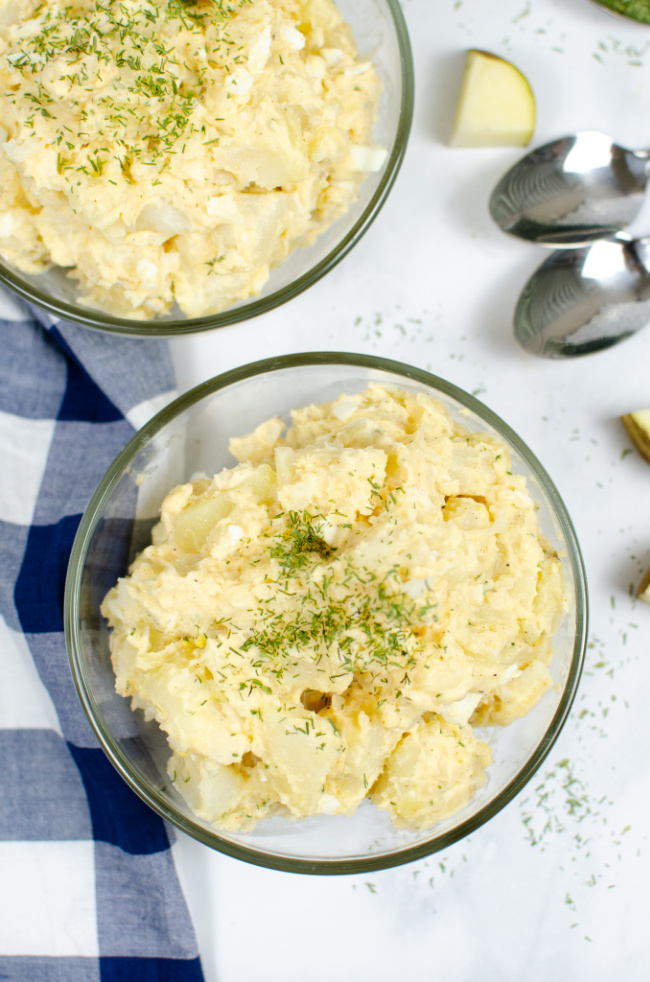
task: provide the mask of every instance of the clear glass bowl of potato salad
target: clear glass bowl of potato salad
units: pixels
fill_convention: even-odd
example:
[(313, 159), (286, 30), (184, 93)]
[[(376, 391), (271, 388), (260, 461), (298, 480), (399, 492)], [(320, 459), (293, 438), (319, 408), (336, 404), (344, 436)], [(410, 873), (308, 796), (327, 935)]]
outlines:
[(62, 0), (0, 0), (0, 16), (0, 282), (53, 315), (113, 333), (167, 335), (191, 333), (236, 323), (279, 306), (311, 285), (349, 253), (378, 214), (397, 175), (406, 147), (413, 110), (413, 64), (407, 30), (398, 0), (233, 0), (226, 4), (187, 0), (80, 0), (73, 10)]
[(582, 560), (570, 518), (549, 476), (522, 440), (487, 407), (446, 381), (406, 365), (366, 355), (312, 352), (257, 362), (203, 383), (160, 412), (127, 444), (103, 479), (82, 520), (72, 551), (66, 588), (66, 630), (72, 672), (81, 701), (104, 751), (125, 780), (153, 809), (196, 839), (227, 854), (273, 868), (314, 873), (362, 872), (407, 862), (446, 847), (493, 817), (530, 779), (552, 746), (567, 716), (578, 684), (586, 640), (587, 598)]

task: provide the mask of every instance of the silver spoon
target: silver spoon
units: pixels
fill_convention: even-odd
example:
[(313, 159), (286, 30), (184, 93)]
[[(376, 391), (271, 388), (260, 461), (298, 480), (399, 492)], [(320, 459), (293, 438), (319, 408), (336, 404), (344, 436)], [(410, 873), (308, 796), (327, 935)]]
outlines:
[(577, 356), (607, 348), (631, 336), (650, 321), (650, 238), (633, 239), (622, 233), (614, 237), (596, 242), (588, 247), (568, 251), (560, 250), (553, 252), (531, 277), (521, 293), (514, 314), (514, 333), (518, 341), (528, 352), (552, 358)]
[(581, 246), (606, 236), (611, 236), (631, 223), (641, 206), (650, 167), (650, 150), (629, 150), (612, 142), (611, 138), (598, 132), (584, 131), (554, 141), (536, 149), (525, 156), (502, 177), (492, 193), (489, 204), (490, 213), (502, 230), (523, 239), (558, 248)]

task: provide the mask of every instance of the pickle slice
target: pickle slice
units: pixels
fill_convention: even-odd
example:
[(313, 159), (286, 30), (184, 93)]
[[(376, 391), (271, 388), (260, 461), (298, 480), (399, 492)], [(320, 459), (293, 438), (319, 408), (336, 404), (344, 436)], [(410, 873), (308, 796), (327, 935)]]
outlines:
[(650, 409), (648, 409), (622, 415), (621, 420), (635, 448), (646, 462), (650, 463)]

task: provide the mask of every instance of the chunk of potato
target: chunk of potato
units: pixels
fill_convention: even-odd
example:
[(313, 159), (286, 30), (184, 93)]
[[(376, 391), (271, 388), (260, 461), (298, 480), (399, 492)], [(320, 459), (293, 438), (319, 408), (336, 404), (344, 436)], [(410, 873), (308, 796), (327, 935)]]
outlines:
[(204, 545), (212, 529), (221, 520), (229, 515), (237, 498), (244, 495), (252, 497), (260, 503), (269, 504), (273, 501), (276, 480), (274, 469), (267, 464), (262, 464), (252, 471), (249, 477), (231, 490), (210, 493), (193, 501), (176, 516), (174, 523), (174, 537), (180, 548), (189, 553), (198, 552)]
[(465, 807), (477, 789), (485, 783), (484, 768), (492, 762), (492, 754), (488, 745), (474, 738), (470, 727), (453, 726), (438, 717), (406, 735), (391, 756), (371, 795), (373, 802), (380, 808), (387, 810), (398, 827), (425, 828)]
[(232, 501), (228, 492), (219, 492), (209, 497), (196, 500), (179, 513), (174, 522), (174, 535), (177, 543), (186, 553), (198, 552), (204, 544), (212, 528), (232, 510)]
[(473, 721), (478, 726), (494, 725), (507, 726), (516, 719), (522, 717), (532, 710), (542, 697), (552, 686), (552, 678), (546, 665), (539, 659), (535, 659), (515, 678), (503, 686), (502, 696), (497, 695), (492, 702), (479, 706)]

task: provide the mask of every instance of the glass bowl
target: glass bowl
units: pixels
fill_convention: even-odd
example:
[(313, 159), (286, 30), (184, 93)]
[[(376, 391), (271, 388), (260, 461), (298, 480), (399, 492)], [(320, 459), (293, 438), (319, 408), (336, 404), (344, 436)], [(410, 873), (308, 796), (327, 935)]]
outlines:
[(389, 152), (381, 170), (367, 175), (360, 187), (358, 196), (347, 212), (322, 233), (310, 246), (296, 249), (281, 263), (271, 271), (270, 278), (259, 295), (237, 303), (220, 313), (198, 317), (186, 317), (177, 307), (169, 314), (145, 320), (118, 316), (78, 303), (79, 290), (76, 282), (59, 266), (35, 275), (22, 273), (0, 258), (0, 282), (22, 298), (39, 306), (52, 315), (105, 331), (131, 335), (173, 336), (198, 332), (234, 324), (274, 309), (308, 288), (346, 256), (364, 234), (380, 211), (396, 178), (405, 152), (413, 114), (414, 84), (412, 55), (409, 38), (399, 0), (335, 0), (344, 18), (351, 25), (359, 53), (372, 61), (383, 84), (374, 136), (375, 142)]
[[(247, 365), (199, 385), (156, 415), (124, 448), (103, 478), (84, 515), (73, 546), (66, 585), (65, 622), (70, 663), (78, 694), (100, 743), (117, 771), (150, 807), (195, 839), (224, 853), (261, 865), (283, 870), (325, 874), (367, 871), (408, 862), (449, 846), (489, 820), (524, 787), (549, 752), (569, 712), (581, 671), (587, 628), (587, 598), (583, 564), (572, 524), (557, 490), (533, 453), (501, 419), (471, 396), (446, 381), (418, 369), (376, 357), (335, 353), (315, 353), (279, 357)], [(495, 762), (487, 769), (488, 780), (464, 810), (423, 832), (395, 830), (386, 814), (365, 801), (353, 817), (324, 816), (296, 821), (268, 817), (249, 833), (220, 832), (193, 815), (165, 774), (170, 748), (155, 722), (145, 722), (140, 711), (132, 712), (129, 701), (117, 694), (109, 655), (108, 628), (99, 611), (103, 597), (150, 539), (150, 531), (166, 492), (198, 471), (210, 474), (235, 463), (228, 450), (228, 438), (250, 432), (261, 422), (278, 414), (287, 420), (290, 409), (365, 389), (371, 381), (435, 395), (466, 428), (490, 432), (511, 448), (514, 470), (525, 475), (536, 504), (543, 534), (561, 557), (569, 606), (555, 641), (551, 668), (554, 684), (530, 714), (505, 727), (477, 731), (492, 747)]]

